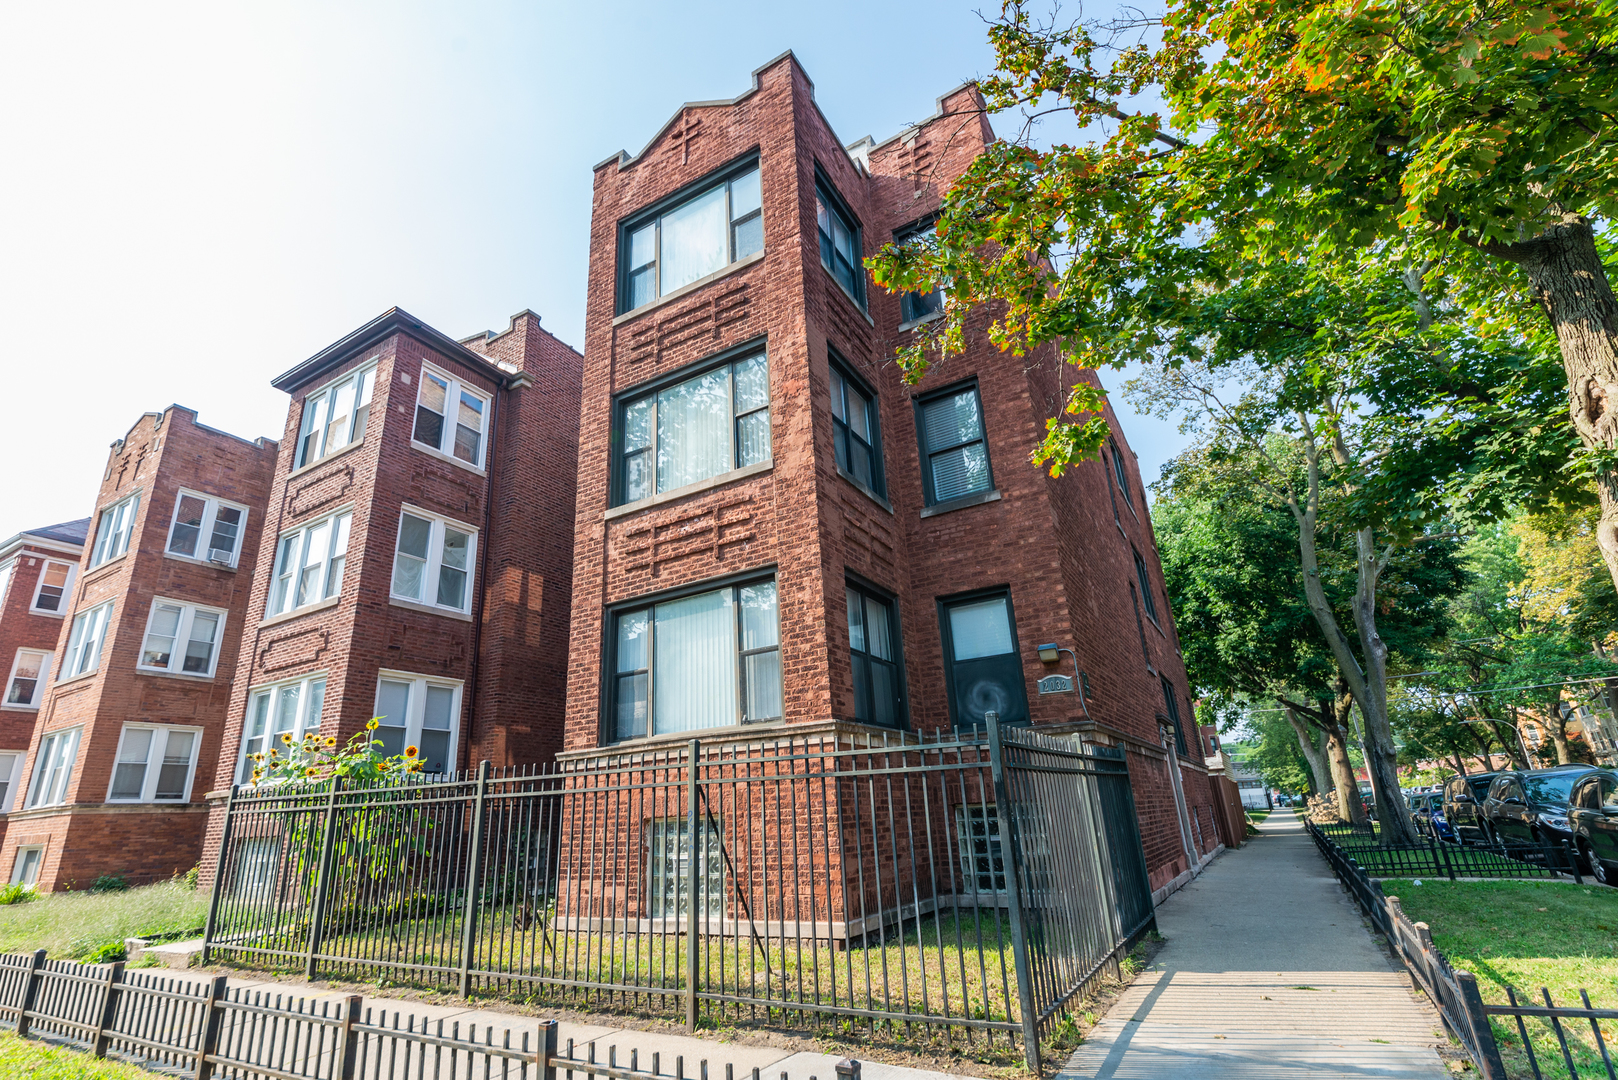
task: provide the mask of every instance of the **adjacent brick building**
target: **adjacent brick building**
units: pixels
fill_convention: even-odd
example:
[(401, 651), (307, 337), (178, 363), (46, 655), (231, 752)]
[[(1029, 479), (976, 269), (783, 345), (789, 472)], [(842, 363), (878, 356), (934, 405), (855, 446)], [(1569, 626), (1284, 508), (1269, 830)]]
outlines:
[[(259, 546), (276, 444), (262, 439), (250, 442), (201, 425), (191, 410), (175, 405), (159, 413), (147, 413), (112, 447), (88, 531), (64, 527), (84, 545), (60, 597), (61, 617), (50, 619), (54, 678), (43, 692), (26, 746), (28, 755), (0, 850), (0, 874), (44, 889), (86, 887), (105, 873), (138, 883), (185, 871), (198, 861), (206, 816), (203, 794), (212, 785)], [(2, 625), (10, 634), (10, 605)]]
[[(1052, 480), (1026, 460), (1061, 401), (1064, 375), (1051, 353), (1011, 360), (977, 334), (969, 352), (906, 387), (891, 359), (916, 326), (938, 315), (939, 296), (889, 296), (870, 283), (859, 260), (929, 224), (943, 191), (994, 137), (970, 85), (943, 97), (936, 117), (879, 144), (869, 139), (844, 147), (815, 103), (811, 82), (790, 52), (755, 72), (753, 89), (730, 101), (686, 104), (638, 155), (618, 154), (595, 168), (581, 429), (566, 759), (629, 754), (698, 735), (708, 743), (830, 731), (935, 730), (981, 724), (985, 713), (1127, 748), (1153, 889), (1166, 892), (1218, 847), (1214, 813), (1140, 477), (1117, 421), (1105, 457)], [(1041, 678), (1076, 673), (1088, 693), (1037, 693)]]

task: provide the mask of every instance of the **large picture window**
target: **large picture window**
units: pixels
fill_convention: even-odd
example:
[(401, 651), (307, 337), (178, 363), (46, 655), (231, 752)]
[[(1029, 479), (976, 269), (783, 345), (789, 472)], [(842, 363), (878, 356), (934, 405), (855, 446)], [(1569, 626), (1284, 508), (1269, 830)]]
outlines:
[(690, 485), (732, 470), (771, 460), (769, 372), (767, 354), (760, 352), (649, 392), (626, 397), (619, 405), (619, 503), (628, 503)]
[(130, 724), (123, 727), (117, 752), (112, 780), (107, 798), (109, 802), (183, 802), (189, 800), (202, 729)]
[(166, 548), (168, 554), (211, 562), (233, 568), (238, 560), (247, 512), (245, 507), (194, 492), (182, 490), (178, 494)]
[(6, 686), (3, 702), (6, 707), (20, 709), (37, 709), (41, 705), (54, 655), (47, 651), (20, 649), (16, 654)]
[(298, 440), (296, 467), (307, 466), (362, 440), (366, 430), (376, 375), (375, 361), (305, 396)]
[(636, 220), (625, 228), (619, 264), (624, 267), (619, 312), (629, 312), (715, 272), (736, 261), (763, 250), (760, 174), (756, 164), (670, 207)]
[(252, 756), (275, 748), (280, 755), (288, 755), (306, 733), (319, 731), (327, 678), (321, 673), (254, 689), (250, 694), (238, 771), (238, 782), (246, 784), (252, 780), (254, 769)]
[(846, 587), (847, 611), (856, 706), (856, 719), (862, 722), (892, 727), (899, 726), (902, 716), (902, 682), (897, 661), (899, 636), (894, 604), (891, 600), (853, 582)]
[(76, 757), (76, 752), (82, 729), (73, 728), (48, 733), (41, 740), (36, 759), (36, 765), (25, 803), (26, 808), (61, 804), (65, 799)]
[(383, 744), (379, 752), (391, 756), (405, 752), (407, 747), (415, 747), (424, 770), (431, 773), (445, 773), (453, 770), (455, 763), (454, 753), (461, 712), (462, 683), (406, 673), (384, 671), (379, 677), (375, 713), (379, 723), (374, 737)]
[[(71, 588), (76, 569), (75, 564), (53, 560), (45, 560), (31, 605), (30, 613), (60, 617), (66, 613), (66, 597)], [(3, 588), (0, 588), (0, 599), (3, 599)]]
[(823, 265), (863, 310), (866, 306), (861, 231), (851, 212), (825, 181), (817, 178), (816, 207), (821, 261)]
[(490, 400), (488, 396), (455, 377), (427, 366), (422, 367), (412, 438), (414, 442), (480, 469), (484, 464)]
[(125, 554), (129, 546), (140, 500), (139, 494), (134, 494), (102, 511), (99, 522), (89, 564), (92, 568)]
[(104, 640), (110, 624), (110, 618), (114, 608), (114, 602), (109, 601), (76, 615), (73, 622), (60, 677), (66, 679), (86, 674), (97, 670)]
[(154, 598), (137, 667), (143, 670), (209, 677), (215, 674), (226, 617), (226, 611), (162, 598)]
[(836, 460), (839, 467), (878, 496), (885, 496), (885, 479), (880, 444), (876, 396), (847, 374), (834, 362), (829, 370)]
[(919, 405), (925, 496), (928, 505), (946, 503), (993, 489), (993, 484), (983, 425), (982, 408), (976, 385), (949, 390), (922, 400)]
[(286, 613), (338, 595), (341, 589), (352, 516), (349, 510), (320, 519), (282, 536), (277, 546), (276, 563), (266, 615), (270, 617)]
[(392, 575), (391, 595), (397, 598), (465, 614), (470, 610), (472, 591), (469, 580), (474, 563), (477, 532), (467, 526), (412, 508), (402, 512)]
[(948, 601), (942, 604), (944, 646), (952, 709), (958, 727), (984, 726), (987, 712), (996, 712), (1003, 723), (1027, 723), (1028, 711), (1022, 665), (1018, 650), (1010, 596), (1003, 591)]
[(776, 583), (767, 580), (714, 589), (616, 613), (608, 667), (612, 673), (610, 733), (619, 740), (768, 720), (783, 715)]

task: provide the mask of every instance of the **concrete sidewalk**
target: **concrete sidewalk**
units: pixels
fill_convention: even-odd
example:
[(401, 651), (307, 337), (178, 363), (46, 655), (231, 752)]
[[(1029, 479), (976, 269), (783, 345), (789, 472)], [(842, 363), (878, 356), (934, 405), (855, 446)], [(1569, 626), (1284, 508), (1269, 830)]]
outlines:
[(1449, 1075), (1434, 1048), (1445, 1042), (1437, 1012), (1410, 991), (1408, 978), (1390, 962), (1365, 928), (1358, 908), (1341, 889), (1293, 813), (1278, 810), (1261, 827), (1263, 834), (1242, 849), (1228, 852), (1158, 909), (1158, 926), (1167, 940), (1149, 970), (1123, 995), (1063, 1069), (1058, 1080), (1154, 1080), (1173, 1077), (1200, 1080), (1291, 1080), (1298, 1077), (1438, 1079)]

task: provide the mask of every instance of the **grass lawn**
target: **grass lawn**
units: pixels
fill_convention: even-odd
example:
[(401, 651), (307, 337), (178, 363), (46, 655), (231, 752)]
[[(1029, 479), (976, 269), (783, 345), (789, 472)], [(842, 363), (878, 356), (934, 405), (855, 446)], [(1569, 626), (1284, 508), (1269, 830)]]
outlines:
[[(1429, 924), (1436, 944), (1455, 966), (1475, 973), (1484, 1002), (1507, 1004), (1507, 986), (1536, 1005), (1542, 1004), (1540, 988), (1547, 988), (1557, 1006), (1580, 1007), (1579, 989), (1587, 990), (1594, 1008), (1618, 1009), (1618, 889), (1546, 881), (1452, 882), (1424, 879), (1418, 887), (1411, 880), (1383, 880), (1384, 892), (1398, 896), (1409, 918)], [(1533, 1048), (1546, 1078), (1566, 1076), (1555, 1035), (1546, 1021), (1525, 1020)], [(1564, 1022), (1581, 1075), (1605, 1074), (1588, 1021)], [(1531, 1076), (1516, 1024), (1508, 1018), (1494, 1018), (1494, 1031), (1511, 1075)], [(1618, 1042), (1618, 1021), (1602, 1021), (1602, 1034), (1610, 1053)]]
[(39, 1041), (21, 1038), (9, 1033), (0, 1033), (0, 1077), (27, 1077), (33, 1080), (151, 1080), (153, 1074), (135, 1066), (93, 1057), (86, 1052), (62, 1047), (54, 1047)]
[[(190, 889), (178, 882), (166, 882), (119, 892), (91, 893), (69, 892), (44, 894), (29, 903), (0, 906), (0, 953), (31, 952), (43, 946), (52, 958), (84, 959), (106, 944), (121, 944), (126, 937), (170, 938), (199, 933), (205, 921), (210, 894)], [(13, 1075), (0, 1068), (0, 1076)]]

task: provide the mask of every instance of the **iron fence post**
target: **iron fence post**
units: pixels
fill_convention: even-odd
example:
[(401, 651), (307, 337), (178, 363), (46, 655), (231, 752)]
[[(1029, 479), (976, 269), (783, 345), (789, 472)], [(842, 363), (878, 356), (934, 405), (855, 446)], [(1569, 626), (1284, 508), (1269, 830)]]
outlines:
[(698, 852), (698, 800), (699, 796), (698, 759), (700, 748), (699, 740), (691, 739), (688, 750), (687, 791), (688, 852), (686, 874), (686, 969), (685, 1021), (687, 1033), (694, 1033), (697, 1025), (697, 983), (699, 967), (698, 963), (696, 930), (697, 924)]
[(1003, 759), (1002, 736), (998, 712), (986, 712), (990, 752), (991, 773), (995, 791), (996, 811), (1003, 848), (1003, 859), (1022, 1029), (1027, 1067), (1037, 1074), (1040, 1067), (1037, 1018), (1038, 1005), (1034, 998), (1019, 877), (1022, 861), (1021, 852)]
[(1473, 1045), (1476, 1059), (1485, 1080), (1507, 1080), (1507, 1074), (1477, 987), (1475, 974), (1461, 969), (1454, 969), (1454, 974)]
[(470, 996), (472, 954), (474, 949), (477, 912), (483, 868), (483, 852), (485, 821), (485, 807), (490, 765), (488, 759), (480, 761), (473, 811), (472, 831), (466, 882), (461, 949), (461, 960), (459, 980), (459, 993), (464, 998)]
[(219, 976), (211, 981), (205, 1005), (194, 1073), (194, 1080), (210, 1080), (215, 1064), (209, 1059), (218, 1054), (218, 1046), (224, 1011), (222, 1006), (227, 990), (227, 977)]
[(107, 974), (103, 1001), (92, 1043), (92, 1056), (99, 1058), (105, 1058), (108, 1047), (112, 1028), (116, 1018), (116, 1012), (125, 966), (123, 960), (111, 964)]
[(339, 1042), (336, 1048), (334, 1072), (337, 1080), (354, 1080), (359, 1039), (355, 1031), (355, 1026), (363, 1000), (360, 995), (348, 995), (344, 1003), (341, 1024), (338, 1033)]
[(222, 872), (229, 847), (233, 823), (234, 802), (240, 785), (232, 784), (225, 804), (225, 819), (217, 852), (209, 905), (203, 935), (203, 947), (201, 953), (201, 965), (209, 964), (211, 943), (217, 928), (217, 918), (221, 897)]
[(559, 1022), (553, 1019), (540, 1021), (539, 1040), (539, 1060), (536, 1080), (556, 1080), (556, 1067), (554, 1062), (559, 1052)]
[(42, 968), (46, 958), (46, 950), (40, 949), (33, 954), (31, 966), (29, 970), (18, 1016), (16, 1034), (20, 1037), (26, 1037), (30, 1026), (30, 1013), (36, 1004), (39, 987), (42, 979)]
[(315, 899), (311, 912), (311, 921), (306, 962), (305, 978), (314, 980), (316, 971), (316, 954), (320, 945), (329, 889), (332, 865), (334, 860), (337, 825), (336, 806), (340, 777), (334, 775), (331, 780), (325, 811), (322, 842)]
[(1569, 868), (1576, 884), (1582, 885), (1582, 876), (1578, 862), (1578, 852), (1564, 839), (1560, 844), (1563, 853), (1567, 859)]

